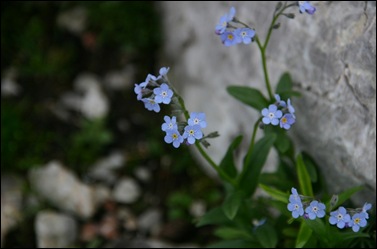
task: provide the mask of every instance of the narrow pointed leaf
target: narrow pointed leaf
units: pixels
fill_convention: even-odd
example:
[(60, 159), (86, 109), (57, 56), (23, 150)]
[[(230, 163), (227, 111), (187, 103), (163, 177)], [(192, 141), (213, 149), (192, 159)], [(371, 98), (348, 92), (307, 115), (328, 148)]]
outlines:
[(262, 110), (262, 109), (267, 107), (268, 106), (268, 102), (261, 92), (257, 89), (245, 86), (229, 86), (227, 89), (228, 93), (240, 101), (258, 110)]
[(289, 198), (289, 194), (281, 191), (277, 189), (269, 187), (265, 185), (261, 184), (259, 184), (260, 187), (272, 197), (275, 199), (280, 201), (284, 203), (288, 203)]
[(234, 178), (237, 176), (237, 171), (236, 167), (234, 163), (234, 158), (233, 154), (235, 149), (238, 147), (242, 140), (242, 136), (239, 136), (235, 138), (229, 147), (224, 157), (220, 163), (219, 167), (221, 168), (223, 172), (227, 174), (229, 177)]
[[(334, 209), (339, 206), (341, 205), (347, 200), (355, 193), (362, 190), (363, 188), (363, 186), (358, 186), (347, 189), (338, 195), (338, 199), (336, 203), (333, 208)], [(327, 207), (331, 206), (330, 205), (330, 199), (326, 204)], [(331, 211), (330, 209), (329, 211)]]
[(301, 154), (299, 154), (296, 159), (296, 163), (298, 178), (301, 192), (300, 190), (300, 192), (302, 195), (309, 196), (313, 196), (313, 192), (312, 188), (311, 179), (307, 170), (306, 165), (305, 165)]
[(259, 176), (267, 158), (269, 152), (276, 138), (276, 134), (267, 134), (255, 144), (252, 151), (251, 150), (251, 155), (247, 155), (244, 164), (244, 166), (239, 179), (239, 189), (241, 189), (245, 192), (247, 196), (251, 195), (255, 192), (256, 188), (259, 183)]
[(203, 216), (199, 219), (201, 220), (195, 225), (198, 227), (200, 227), (206, 225), (223, 224), (229, 221), (229, 220), (225, 215), (221, 207), (217, 207), (209, 211)]
[(268, 224), (264, 224), (256, 229), (255, 232), (257, 239), (261, 245), (265, 248), (275, 248), (277, 244), (278, 240), (278, 238), (277, 234), (275, 230), (272, 226)]
[(300, 229), (296, 240), (296, 244), (295, 247), (298, 248), (302, 248), (307, 244), (310, 239), (312, 235), (312, 230), (305, 222), (301, 223)]
[(235, 191), (237, 192), (230, 193), (223, 203), (222, 208), (224, 213), (228, 219), (233, 220), (237, 213), (241, 205), (244, 198), (245, 198), (245, 194), (241, 191)]

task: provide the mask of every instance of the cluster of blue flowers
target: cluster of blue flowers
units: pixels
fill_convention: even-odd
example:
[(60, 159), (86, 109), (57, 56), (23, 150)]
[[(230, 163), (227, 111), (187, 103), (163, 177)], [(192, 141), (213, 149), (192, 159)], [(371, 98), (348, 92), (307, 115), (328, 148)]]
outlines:
[[(369, 214), (366, 212), (373, 206), (369, 203), (365, 203), (362, 209), (348, 209), (348, 212), (342, 205), (335, 211), (330, 212), (329, 222), (331, 225), (335, 225), (340, 229), (351, 227), (354, 232), (358, 232), (361, 227), (365, 227), (367, 224), (367, 219), (369, 219)], [(311, 197), (306, 197), (298, 194), (297, 190), (293, 187), (290, 192), (292, 193), (289, 197), (289, 202), (287, 206), (288, 210), (292, 212), (292, 217), (295, 218), (301, 217), (308, 219), (313, 220), (317, 218), (323, 218), (326, 214), (326, 206), (322, 203), (315, 200), (311, 201), (308, 206), (308, 201), (305, 201), (305, 199)], [(304, 200), (303, 204), (302, 200)]]
[(144, 103), (146, 109), (152, 111), (152, 110), (158, 113), (161, 109), (159, 104), (169, 104), (173, 96), (173, 91), (171, 90), (166, 82), (167, 81), (166, 76), (170, 68), (162, 67), (159, 71), (159, 76), (155, 76), (149, 73), (145, 81), (139, 84), (135, 84), (134, 91), (137, 95), (137, 99)]
[(263, 115), (262, 122), (266, 125), (271, 124), (275, 126), (279, 124), (281, 128), (283, 128), (287, 130), (295, 123), (296, 118), (294, 114), (295, 110), (291, 103), (290, 99), (288, 97), (287, 104), (285, 101), (281, 100), (280, 95), (276, 94), (275, 95), (276, 103), (272, 104), (267, 108), (262, 109), (261, 114)]
[(203, 138), (203, 133), (201, 129), (207, 126), (205, 113), (198, 113), (192, 112), (188, 121), (179, 127), (177, 123), (177, 117), (175, 116), (170, 117), (166, 116), (164, 117), (165, 123), (162, 124), (162, 130), (166, 132), (166, 136), (164, 137), (164, 141), (170, 144), (171, 142), (176, 149), (186, 140), (187, 144), (194, 144), (196, 140), (199, 140)]
[[(221, 17), (219, 21), (215, 28), (215, 33), (220, 36), (222, 43), (226, 46), (230, 46), (235, 45), (240, 43), (249, 44), (251, 43), (255, 34), (255, 30), (247, 26), (238, 20), (235, 16), (236, 11), (234, 7), (231, 7), (229, 12)], [(241, 23), (242, 27), (236, 27)]]
[[(253, 41), (256, 34), (255, 30), (239, 20), (235, 17), (236, 11), (234, 7), (231, 7), (228, 13), (221, 16), (219, 21), (215, 28), (215, 33), (220, 36), (222, 43), (226, 46), (230, 46), (240, 44), (240, 43), (249, 44)], [(300, 13), (307, 13), (311, 15), (316, 11), (316, 8), (307, 1), (298, 1), (297, 4)], [(294, 14), (289, 14), (286, 16), (294, 17)]]
[[(170, 85), (167, 76), (170, 67), (162, 67), (159, 71), (159, 76), (155, 76), (149, 73), (145, 81), (139, 84), (135, 84), (134, 91), (137, 95), (137, 99), (143, 102), (146, 109), (157, 112), (161, 111), (160, 104), (170, 104), (173, 99), (174, 91), (169, 87)], [(201, 129), (207, 126), (205, 113), (198, 113), (192, 112), (188, 120), (179, 125), (178, 125), (176, 116), (168, 117), (170, 116), (164, 116), (164, 122), (161, 127), (166, 133), (164, 140), (168, 144), (172, 143), (175, 148), (177, 148), (186, 140), (187, 144), (194, 144), (196, 140), (199, 140), (203, 138), (203, 133)]]

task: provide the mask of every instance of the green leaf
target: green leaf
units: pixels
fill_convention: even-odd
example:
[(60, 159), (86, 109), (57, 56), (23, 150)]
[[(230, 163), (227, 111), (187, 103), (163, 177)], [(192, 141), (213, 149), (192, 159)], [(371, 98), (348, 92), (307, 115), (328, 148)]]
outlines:
[[(339, 206), (341, 205), (347, 200), (355, 193), (362, 190), (363, 188), (363, 186), (355, 186), (357, 187), (353, 187), (346, 190), (345, 191), (338, 195), (338, 200), (334, 207), (332, 208), (334, 209)], [(329, 207), (330, 205), (330, 199), (327, 203), (326, 201), (326, 207)], [(329, 211), (331, 211), (330, 209)]]
[(301, 248), (305, 246), (305, 245), (310, 239), (312, 235), (312, 230), (306, 223), (302, 222), (300, 228), (296, 241), (296, 243), (295, 247), (297, 248)]
[(238, 147), (242, 140), (242, 136), (239, 136), (235, 138), (229, 147), (226, 153), (219, 166), (221, 170), (229, 176), (229, 177), (234, 178), (237, 176), (237, 170), (234, 163), (234, 158), (233, 154), (234, 150)]
[(228, 93), (240, 101), (258, 110), (262, 110), (262, 109), (267, 107), (268, 106), (268, 102), (261, 92), (257, 89), (245, 86), (229, 86), (227, 89)]
[(312, 182), (316, 183), (318, 179), (317, 168), (318, 168), (315, 162), (311, 156), (305, 152), (302, 152), (302, 154), (303, 160), (306, 166)]
[(272, 197), (275, 199), (280, 201), (284, 203), (288, 203), (289, 198), (289, 194), (281, 191), (274, 188), (272, 188), (262, 184), (259, 184), (260, 187)]
[(243, 169), (239, 178), (239, 189), (245, 191), (246, 196), (252, 195), (256, 189), (259, 182), (259, 176), (267, 158), (269, 152), (276, 138), (276, 134), (267, 134), (255, 144), (252, 151), (251, 150), (251, 155), (247, 155), (245, 160)]
[(257, 239), (264, 248), (275, 248), (277, 244), (278, 240), (278, 238), (275, 230), (272, 226), (268, 224), (264, 224), (256, 229), (255, 232)]
[(277, 133), (278, 136), (275, 142), (275, 145), (278, 151), (283, 154), (288, 151), (290, 145), (290, 141), (288, 137), (284, 131), (282, 132)]
[(276, 88), (276, 93), (279, 94), (283, 94), (284, 92), (288, 92), (292, 91), (293, 83), (293, 82), (289, 73), (287, 72), (285, 72), (280, 78)]
[(290, 226), (288, 227), (287, 227), (282, 230), (282, 234), (286, 237), (291, 238), (296, 238), (296, 237), (298, 233), (298, 232), (297, 228)]
[(311, 228), (321, 239), (324, 243), (328, 244), (328, 237), (329, 233), (327, 231), (326, 227), (324, 223), (321, 219), (309, 220), (311, 219), (304, 219), (305, 222), (307, 226)]
[(365, 233), (359, 232), (344, 232), (342, 233), (341, 234), (341, 238), (343, 241), (356, 238), (370, 238), (370, 235)]
[[(292, 214), (287, 208), (287, 204), (280, 201), (274, 200), (270, 200), (269, 203), (270, 206), (280, 211), (281, 214), (287, 217), (292, 217), (292, 222), (293, 221), (295, 220), (292, 216)], [(288, 221), (287, 224), (289, 224)]]
[(264, 129), (264, 133), (267, 134), (273, 133), (277, 135), (277, 139), (275, 141), (274, 145), (276, 149), (277, 149), (279, 153), (285, 155), (289, 153), (287, 153), (290, 149), (292, 150), (293, 148), (290, 148), (292, 144), (287, 134), (286, 130), (282, 129), (278, 126), (274, 126), (270, 125), (272, 126), (265, 126)]
[(299, 154), (296, 159), (296, 164), (298, 177), (301, 193), (302, 195), (309, 196), (313, 196), (313, 192), (312, 187), (311, 180), (307, 170), (306, 165), (305, 165), (301, 154)]
[(292, 90), (293, 84), (293, 82), (289, 73), (287, 72), (285, 72), (280, 78), (276, 88), (276, 93), (279, 94), (282, 100), (286, 100), (292, 96), (301, 96), (301, 93), (296, 91), (294, 91)]
[(225, 224), (229, 222), (229, 220), (225, 215), (221, 207), (217, 207), (209, 211), (199, 219), (201, 220), (195, 225), (198, 227), (200, 227), (206, 225)]
[(239, 229), (241, 228), (227, 227), (221, 227), (217, 229), (216, 229), (214, 233), (217, 236), (221, 238), (226, 240), (243, 239), (254, 239), (252, 235), (245, 230)]
[(233, 220), (237, 213), (242, 202), (245, 197), (245, 193), (242, 191), (235, 191), (237, 192), (233, 192), (228, 195), (223, 204), (222, 207), (224, 213), (228, 219)]

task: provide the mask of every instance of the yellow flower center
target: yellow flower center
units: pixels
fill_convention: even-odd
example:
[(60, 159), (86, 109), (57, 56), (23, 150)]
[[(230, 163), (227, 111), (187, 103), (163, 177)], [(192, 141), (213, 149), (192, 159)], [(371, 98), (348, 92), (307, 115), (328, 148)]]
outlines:
[(355, 218), (354, 221), (357, 225), (360, 221), (360, 218)]
[(227, 36), (229, 40), (233, 40), (234, 38), (233, 34), (228, 34), (228, 36)]
[(286, 123), (287, 121), (286, 117), (284, 117), (281, 119), (282, 123)]

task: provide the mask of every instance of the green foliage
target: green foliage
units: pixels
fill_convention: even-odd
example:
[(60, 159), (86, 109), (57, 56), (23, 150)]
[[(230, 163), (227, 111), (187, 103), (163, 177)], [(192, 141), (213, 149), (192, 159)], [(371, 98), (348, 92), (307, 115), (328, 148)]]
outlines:
[(106, 127), (105, 119), (101, 119), (87, 120), (82, 121), (80, 129), (76, 132), (71, 135), (70, 140), (70, 145), (66, 152), (67, 152), (67, 164), (77, 168), (79, 173), (83, 173), (87, 171), (89, 166), (97, 160), (98, 156), (107, 145), (112, 142), (113, 136), (109, 130)]
[(301, 193), (306, 196), (313, 196), (313, 192), (312, 187), (310, 176), (305, 165), (301, 154), (297, 155), (296, 164), (297, 169), (298, 177), (300, 188), (300, 193)]
[(191, 195), (187, 193), (180, 191), (176, 191), (170, 195), (167, 203), (169, 212), (168, 211), (168, 216), (170, 220), (179, 219), (188, 219), (189, 215), (188, 212), (193, 200)]
[(201, 218), (197, 224), (198, 228), (199, 227), (206, 225), (223, 224), (228, 223), (229, 220), (225, 215), (223, 211), (222, 207), (216, 207), (209, 211), (207, 211), (205, 215), (201, 217)]
[(245, 86), (229, 86), (227, 89), (228, 93), (232, 96), (245, 104), (258, 110), (260, 110), (264, 108), (268, 105), (268, 101), (258, 89), (253, 88)]
[(21, 77), (29, 77), (38, 79), (45, 78), (56, 81), (61, 82), (68, 80), (71, 74), (75, 72), (75, 65), (78, 65), (79, 48), (75, 39), (71, 36), (67, 36), (63, 30), (52, 27), (56, 23), (55, 16), (60, 7), (55, 3), (37, 4), (29, 2), (18, 3), (8, 2), (2, 2), (2, 17), (1, 26), (2, 34), (6, 34), (1, 36), (2, 56), (2, 67), (11, 65), (16, 68)]
[(237, 170), (235, 165), (234, 160), (233, 154), (235, 149), (239, 146), (242, 140), (242, 136), (239, 136), (234, 139), (234, 140), (230, 145), (224, 157), (220, 163), (219, 166), (222, 171), (229, 176), (229, 177), (234, 178), (237, 176)]
[(107, 47), (110, 46), (119, 46), (124, 50), (134, 53), (140, 51), (146, 50), (152, 53), (151, 49), (159, 46), (161, 39), (161, 32), (159, 23), (160, 19), (155, 12), (155, 7), (152, 2), (136, 1), (124, 2), (108, 1), (106, 2), (98, 2), (90, 3), (82, 2), (83, 5), (88, 8), (89, 12), (90, 25), (89, 29), (97, 35), (98, 42), (103, 46)]
[(259, 176), (267, 158), (269, 152), (276, 138), (275, 134), (269, 134), (264, 137), (257, 142), (253, 148), (250, 154), (246, 155), (243, 170), (238, 180), (239, 184), (239, 189), (243, 190), (247, 196), (252, 195), (255, 191), (258, 185)]
[(278, 240), (277, 233), (273, 226), (272, 226), (268, 224), (263, 224), (265, 225), (260, 226), (255, 229), (255, 234), (257, 239), (263, 248), (273, 248), (277, 246)]
[(1, 109), (1, 171), (23, 172), (44, 162), (45, 158), (44, 156), (50, 145), (52, 140), (52, 134), (49, 132), (39, 130), (35, 125), (30, 123), (25, 120), (25, 114), (23, 108), (19, 106), (12, 106), (2, 102)]
[(280, 78), (277, 84), (276, 89), (276, 94), (279, 94), (282, 100), (283, 99), (287, 99), (293, 96), (297, 96), (297, 97), (301, 96), (300, 92), (294, 91), (293, 88), (293, 82), (291, 76), (288, 72), (285, 72)]
[(246, 195), (243, 191), (237, 191), (230, 193), (225, 200), (222, 207), (224, 213), (229, 220), (233, 220), (237, 213), (242, 203), (242, 202)]

